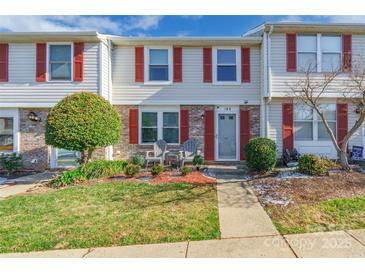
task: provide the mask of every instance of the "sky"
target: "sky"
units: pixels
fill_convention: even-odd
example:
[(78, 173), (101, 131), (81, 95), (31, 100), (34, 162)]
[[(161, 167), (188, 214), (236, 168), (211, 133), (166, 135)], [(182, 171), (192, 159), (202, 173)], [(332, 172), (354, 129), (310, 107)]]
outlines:
[(149, 16), (0, 16), (0, 31), (5, 31), (9, 32), (18, 31), (90, 31), (97, 31), (101, 33), (129, 36), (236, 36), (241, 35), (248, 30), (261, 24), (266, 21), (287, 22), (315, 22), (338, 23), (365, 23), (365, 16), (298, 16), (294, 15), (290, 16), (158, 16)]

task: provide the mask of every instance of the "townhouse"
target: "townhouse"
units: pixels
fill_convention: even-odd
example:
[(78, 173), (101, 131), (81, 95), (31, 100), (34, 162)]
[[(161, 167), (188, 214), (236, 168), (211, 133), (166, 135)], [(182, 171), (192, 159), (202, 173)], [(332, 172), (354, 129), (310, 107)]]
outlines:
[[(55, 168), (69, 165), (78, 154), (46, 146), (44, 142), (44, 126), (49, 109), (65, 96), (78, 91), (95, 92), (110, 101), (120, 113), (122, 120), (122, 130), (119, 144), (97, 151), (95, 158), (124, 159), (151, 149), (155, 140), (164, 139), (172, 147), (177, 147), (189, 138), (195, 139), (201, 152), (207, 161), (238, 161), (244, 159), (243, 148), (250, 138), (264, 135), (277, 142), (279, 154), (286, 148), (296, 148), (300, 151), (335, 157), (335, 150), (316, 114), (290, 96), (290, 86), (303, 77), (303, 72), (308, 64), (316, 64), (315, 77), (323, 77), (323, 73), (336, 67), (345, 69), (324, 96), (321, 107), (325, 110), (331, 126), (340, 140), (357, 117), (356, 106), (342, 97), (340, 90), (346, 83), (351, 65), (362, 55), (365, 48), (365, 25), (266, 23), (238, 37), (126, 37), (103, 35), (93, 32), (45, 33), (0, 33), (0, 152), (16, 151), (22, 154), (25, 167), (35, 169)], [(363, 145), (363, 135), (360, 129), (350, 141), (350, 145)]]

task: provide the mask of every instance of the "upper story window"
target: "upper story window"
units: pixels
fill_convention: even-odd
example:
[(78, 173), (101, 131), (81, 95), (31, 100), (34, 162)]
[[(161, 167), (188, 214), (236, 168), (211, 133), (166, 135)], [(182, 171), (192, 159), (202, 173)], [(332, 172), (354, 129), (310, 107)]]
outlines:
[(49, 65), (48, 63), (49, 71), (49, 80), (52, 81), (54, 80), (59, 81), (72, 81), (72, 44), (49, 44)]
[(169, 84), (172, 80), (172, 47), (145, 47), (145, 83), (154, 84)]
[(297, 49), (298, 59), (297, 57), (298, 63), (297, 61), (298, 71), (302, 72), (307, 71), (313, 72), (317, 71), (317, 36), (315, 35), (298, 35), (297, 38)]
[(213, 55), (213, 75), (214, 83), (231, 84), (236, 84), (240, 82), (240, 58), (239, 53), (240, 55), (240, 50), (236, 48), (215, 48)]
[(342, 40), (340, 35), (332, 35), (317, 34), (313, 35), (297, 35), (297, 71), (302, 72), (335, 72), (341, 70), (342, 46)]
[(321, 46), (321, 71), (324, 72), (332, 72), (340, 70), (341, 66), (342, 45), (342, 41), (341, 36), (334, 36), (322, 35), (320, 44)]

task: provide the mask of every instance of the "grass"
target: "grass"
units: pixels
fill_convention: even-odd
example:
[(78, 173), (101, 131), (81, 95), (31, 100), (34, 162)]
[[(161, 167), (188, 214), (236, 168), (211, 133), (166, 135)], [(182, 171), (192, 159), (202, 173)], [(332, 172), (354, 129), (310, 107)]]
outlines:
[(101, 183), (87, 186), (76, 186), (45, 193), (10, 197), (0, 202), (0, 253), (36, 251), (54, 249), (75, 248), (156, 243), (191, 240), (215, 239), (220, 237), (219, 227), (216, 188), (214, 185), (173, 184), (164, 184), (156, 185), (136, 183)]
[(310, 232), (329, 231), (349, 229), (356, 229), (365, 228), (365, 196), (358, 196), (360, 197), (348, 198), (342, 198), (330, 200), (314, 204), (303, 204), (287, 208), (275, 205), (267, 207), (267, 211), (276, 227), (281, 234), (306, 233)]

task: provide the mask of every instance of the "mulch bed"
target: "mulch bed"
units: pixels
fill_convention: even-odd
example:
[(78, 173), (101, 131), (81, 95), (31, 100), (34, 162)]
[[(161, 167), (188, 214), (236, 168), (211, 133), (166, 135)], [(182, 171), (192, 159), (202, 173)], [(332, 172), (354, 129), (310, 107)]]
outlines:
[(302, 204), (314, 203), (336, 198), (346, 198), (365, 195), (365, 174), (360, 172), (355, 171), (348, 173), (340, 171), (327, 176), (317, 177), (289, 178), (281, 179), (270, 176), (254, 179), (250, 183), (258, 196), (260, 201), (263, 205), (272, 204), (278, 204), (288, 206)]
[(101, 181), (108, 182), (112, 181), (131, 182), (142, 182), (154, 184), (169, 183), (185, 183), (208, 184), (213, 184), (218, 181), (214, 178), (203, 175), (200, 171), (193, 171), (186, 175), (187, 176), (182, 176), (178, 170), (174, 170), (172, 171), (166, 171), (155, 177), (152, 176), (150, 172), (145, 171), (138, 174), (136, 177), (128, 178), (121, 174), (120, 176), (114, 176)]

